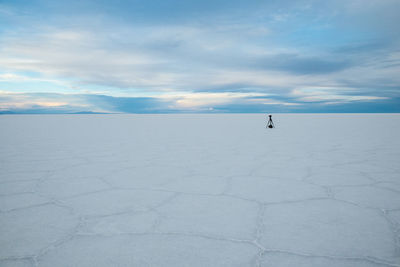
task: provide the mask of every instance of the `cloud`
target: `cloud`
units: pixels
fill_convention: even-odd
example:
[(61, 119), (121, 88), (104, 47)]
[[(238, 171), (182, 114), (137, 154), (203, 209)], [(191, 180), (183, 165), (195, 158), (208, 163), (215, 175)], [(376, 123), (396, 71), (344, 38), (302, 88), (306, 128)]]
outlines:
[(0, 114), (26, 114), (49, 113), (53, 114), (66, 113), (134, 113), (138, 114), (159, 113), (217, 113), (226, 112), (231, 113), (242, 112), (246, 113), (273, 112), (378, 112), (400, 112), (400, 98), (389, 98), (369, 96), (355, 96), (343, 94), (332, 95), (327, 93), (323, 94), (318, 93), (316, 89), (302, 89), (294, 92), (290, 98), (277, 95), (268, 95), (249, 93), (202, 93), (168, 94), (163, 96), (149, 97), (116, 97), (104, 95), (80, 94), (34, 93), (24, 94), (20, 93), (0, 92)]
[[(120, 112), (160, 112), (203, 111), (209, 108), (226, 111), (239, 109), (263, 111), (266, 106), (276, 106), (288, 110), (305, 108), (317, 103), (380, 102), (398, 98), (400, 91), (400, 53), (398, 48), (400, 43), (399, 20), (400, 5), (395, 1), (359, 0), (310, 1), (306, 0), (286, 1), (253, 1), (249, 2), (220, 0), (193, 1), (173, 0), (129, 1), (87, 0), (76, 2), (41, 0), (30, 1), (14, 0), (0, 3), (0, 23), (7, 26), (0, 28), (0, 90), (26, 94), (28, 101), (35, 103), (36, 107), (45, 107), (47, 102), (34, 99), (29, 93), (58, 93), (65, 96), (67, 102), (48, 99), (49, 103), (63, 103), (73, 109)], [(313, 95), (297, 95), (293, 93), (300, 88), (314, 88)]]
[(24, 111), (28, 113), (34, 113), (39, 110), (46, 110), (46, 114), (49, 111), (53, 111), (57, 113), (62, 112), (70, 113), (76, 111), (104, 111), (95, 106), (91, 105), (80, 97), (76, 95), (69, 95), (53, 93), (19, 93), (0, 91), (0, 112), (19, 112)]
[(387, 100), (390, 98), (388, 97), (372, 95), (361, 95), (357, 94), (357, 90), (353, 88), (333, 87), (309, 87), (307, 88), (296, 88), (292, 90), (291, 94), (296, 100), (304, 103), (315, 102), (327, 104), (340, 104), (354, 102), (363, 102), (378, 101)]
[(310, 74), (318, 75), (328, 73), (338, 72), (346, 69), (352, 66), (352, 64), (349, 60), (339, 59), (328, 59), (320, 57), (312, 56), (314, 57), (306, 56), (302, 56), (294, 54), (277, 54), (277, 55), (254, 58), (252, 66), (260, 69), (275, 70), (282, 71), (290, 73), (299, 75)]
[(0, 91), (0, 111), (5, 112), (15, 112), (32, 110), (32, 112), (44, 109), (49, 110), (53, 109), (57, 113), (61, 110), (69, 111), (67, 113), (80, 112), (95, 112), (118, 113), (159, 113), (182, 112), (207, 111), (211, 110), (215, 107), (235, 102), (244, 102), (255, 97), (266, 97), (266, 94), (247, 93), (167, 93), (152, 97), (116, 97), (105, 95), (83, 94), (68, 94), (46, 93), (16, 93)]

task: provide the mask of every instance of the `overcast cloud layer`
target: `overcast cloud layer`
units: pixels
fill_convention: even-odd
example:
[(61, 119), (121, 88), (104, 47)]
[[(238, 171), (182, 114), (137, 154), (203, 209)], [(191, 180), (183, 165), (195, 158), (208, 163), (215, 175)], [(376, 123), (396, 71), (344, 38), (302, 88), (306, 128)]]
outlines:
[(0, 113), (61, 113), (94, 112), (162, 113), (181, 112), (400, 112), (400, 15), (400, 0), (265, 1), (212, 0), (206, 1), (167, 0), (128, 1), (124, 0), (60, 1), (43, 0), (39, 1), (6, 0), (0, 2)]

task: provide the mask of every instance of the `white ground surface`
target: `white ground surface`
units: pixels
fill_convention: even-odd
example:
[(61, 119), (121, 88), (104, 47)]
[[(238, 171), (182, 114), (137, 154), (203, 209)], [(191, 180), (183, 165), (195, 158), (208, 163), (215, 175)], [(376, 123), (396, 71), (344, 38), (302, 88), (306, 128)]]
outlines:
[(265, 129), (265, 115), (56, 115), (0, 116), (0, 266), (254, 266), (303, 266), (344, 267), (400, 266), (400, 115), (389, 114), (383, 115), (290, 115), (276, 114), (274, 118), (277, 129)]

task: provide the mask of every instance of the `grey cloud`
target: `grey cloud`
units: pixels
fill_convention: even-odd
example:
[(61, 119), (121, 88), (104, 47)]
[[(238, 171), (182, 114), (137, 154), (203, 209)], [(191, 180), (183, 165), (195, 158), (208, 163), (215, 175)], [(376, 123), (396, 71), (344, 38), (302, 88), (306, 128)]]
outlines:
[(288, 72), (294, 74), (321, 74), (330, 73), (334, 72), (341, 71), (352, 66), (352, 63), (348, 60), (333, 60), (325, 59), (321, 57), (304, 57), (296, 55), (290, 54), (282, 54), (273, 56), (255, 59), (253, 64), (249, 65), (259, 68), (264, 69), (278, 70)]
[(344, 55), (349, 54), (353, 54), (368, 53), (380, 51), (384, 49), (389, 47), (389, 44), (390, 43), (376, 40), (374, 41), (366, 42), (355, 44), (351, 44), (338, 47), (334, 49), (333, 48), (333, 53), (344, 54)]

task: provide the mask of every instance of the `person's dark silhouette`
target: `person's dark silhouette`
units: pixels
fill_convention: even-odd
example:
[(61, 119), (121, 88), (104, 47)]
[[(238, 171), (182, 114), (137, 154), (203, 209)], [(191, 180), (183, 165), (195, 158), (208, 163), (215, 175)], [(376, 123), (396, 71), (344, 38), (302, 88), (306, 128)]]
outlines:
[(272, 115), (269, 115), (269, 119), (267, 124), (267, 128), (274, 128), (274, 124), (272, 120)]

